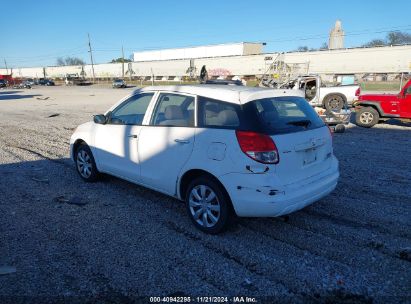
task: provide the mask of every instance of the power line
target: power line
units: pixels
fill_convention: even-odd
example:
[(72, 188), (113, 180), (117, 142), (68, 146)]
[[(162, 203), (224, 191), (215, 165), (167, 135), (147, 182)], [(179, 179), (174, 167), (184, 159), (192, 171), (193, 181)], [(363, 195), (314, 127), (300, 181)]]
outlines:
[[(374, 29), (368, 29), (356, 31), (346, 32), (344, 36), (346, 37), (374, 33), (385, 33), (402, 30), (411, 30), (411, 25), (405, 25), (401, 26), (391, 27), (386, 27)], [(285, 37), (277, 39), (271, 40), (263, 39), (260, 41), (269, 42), (287, 42), (297, 40), (304, 40), (302, 41), (324, 38), (328, 38), (329, 35), (319, 34), (317, 35), (305, 36)], [(164, 45), (160, 46), (151, 46), (140, 48), (142, 47), (135, 47), (123, 48), (127, 51), (152, 50), (156, 50), (166, 48), (167, 46)], [(55, 53), (51, 54), (34, 56), (18, 57), (6, 56), (10, 59), (16, 58), (29, 59), (43, 58), (53, 56), (61, 56), (61, 53)], [(114, 52), (122, 50), (118, 47), (111, 48), (96, 48), (92, 50), (95, 52)], [(203, 45), (189, 45), (185, 44), (180, 46), (175, 46), (172, 48), (198, 47)], [(80, 49), (85, 47), (81, 46), (70, 50), (75, 50)], [(109, 44), (103, 43), (108, 46), (113, 46)], [(223, 43), (227, 45), (227, 42)]]
[[(381, 33), (396, 32), (400, 30), (411, 30), (411, 23), (410, 25), (406, 25), (394, 27), (387, 27), (372, 29), (367, 29), (355, 31), (346, 32), (344, 36), (355, 36), (367, 34), (377, 33)], [(287, 42), (297, 40), (311, 40), (323, 38), (329, 38), (328, 33), (327, 35), (321, 34), (316, 34), (318, 35), (305, 36), (285, 37), (277, 39), (272, 40), (262, 39), (257, 39), (257, 41), (262, 42)], [(164, 46), (156, 46), (140, 48), (127, 48), (126, 50), (136, 51), (155, 50), (162, 49), (168, 47), (163, 45)], [(201, 45), (189, 45), (185, 44), (185, 45), (171, 47), (174, 48), (179, 48), (194, 47), (203, 46)], [(224, 44), (228, 44), (226, 41)], [(219, 44), (218, 42), (213, 44)], [(234, 43), (239, 43), (237, 42), (231, 42)]]
[[(36, 61), (38, 62), (41, 61), (49, 61), (51, 56), (58, 56), (60, 57), (77, 55), (82, 54), (84, 55), (86, 52), (90, 52), (90, 57), (92, 61), (93, 71), (94, 75), (94, 67), (93, 56), (92, 52), (117, 52), (121, 50), (124, 58), (124, 50), (133, 52), (134, 51), (157, 50), (167, 48), (167, 46), (156, 46), (148, 47), (140, 48), (142, 47), (131, 48), (119, 48), (115, 47), (111, 48), (101, 48), (91, 49), (91, 44), (89, 34), (88, 36), (89, 40), (88, 51), (84, 50), (84, 51), (68, 54), (54, 53), (43, 55), (29, 56), (23, 57), (3, 56), (8, 59), (12, 59), (12, 63), (20, 63)], [(402, 25), (404, 26), (389, 27), (385, 27), (373, 29), (368, 29), (346, 32), (344, 36), (346, 37), (355, 36), (374, 33), (382, 33), (397, 32), (401, 30), (411, 30), (411, 25)], [(269, 40), (263, 40), (261, 41), (272, 43), (277, 43), (293, 41), (297, 40), (302, 41), (314, 40), (324, 38), (328, 38), (328, 35), (318, 34), (318, 35), (290, 37), (285, 37), (277, 39)], [(182, 46), (175, 46), (172, 48), (178, 48), (197, 47), (202, 45), (186, 45)], [(85, 49), (84, 45), (69, 49), (66, 51), (74, 51), (82, 49)], [(103, 43), (107, 46), (113, 46), (107, 43)], [(227, 42), (223, 43), (226, 44)]]
[(83, 49), (85, 50), (85, 46), (83, 45), (78, 47), (63, 50), (58, 52), (46, 54), (33, 56), (23, 56), (25, 57), (17, 56), (7, 56), (7, 58), (12, 59), (33, 59), (49, 57), (56, 56), (61, 56), (61, 53), (64, 52), (71, 52)]
[[(13, 63), (16, 62), (18, 63), (31, 62), (34, 60), (38, 62), (43, 61), (50, 61), (50, 57), (47, 57), (41, 56), (41, 58), (35, 59), (26, 59), (16, 60), (12, 60)], [(85, 54), (88, 52), (86, 51), (82, 51), (84, 52), (80, 52), (68, 54), (61, 55), (60, 53), (60, 57), (65, 57), (72, 56), (76, 55)], [(11, 57), (7, 57), (8, 59)]]

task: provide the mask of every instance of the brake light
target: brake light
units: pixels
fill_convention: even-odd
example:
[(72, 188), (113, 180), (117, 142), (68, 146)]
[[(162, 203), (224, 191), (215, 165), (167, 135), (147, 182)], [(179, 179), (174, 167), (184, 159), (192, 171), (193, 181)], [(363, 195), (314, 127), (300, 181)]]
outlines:
[(361, 88), (360, 87), (356, 90), (355, 95), (356, 97), (360, 96), (361, 92)]
[(274, 142), (270, 136), (250, 131), (236, 131), (236, 136), (241, 149), (247, 156), (256, 161), (266, 164), (277, 164), (279, 161), (279, 155), (278, 150)]

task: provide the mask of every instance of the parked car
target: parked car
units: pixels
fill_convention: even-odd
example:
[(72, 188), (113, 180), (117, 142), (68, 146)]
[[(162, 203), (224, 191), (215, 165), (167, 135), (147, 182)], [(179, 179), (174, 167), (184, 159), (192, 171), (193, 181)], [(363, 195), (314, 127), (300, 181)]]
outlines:
[(5, 79), (0, 79), (0, 88), (4, 88), (7, 87), (8, 83)]
[(41, 78), (40, 80), (39, 78), (38, 84), (40, 85), (49, 86), (53, 86), (55, 85), (54, 81), (53, 81), (49, 79), (47, 79)]
[(35, 80), (31, 78), (29, 78), (24, 81), (27, 85), (28, 85), (32, 86), (36, 84)]
[(70, 140), (71, 157), (81, 178), (87, 181), (95, 181), (101, 173), (106, 173), (158, 191), (174, 197), (185, 202), (188, 214), (196, 227), (207, 233), (217, 233), (223, 230), (234, 216), (245, 217), (274, 217), (297, 211), (329, 194), (336, 187), (339, 174), (338, 162), (333, 153), (332, 137), (329, 129), (303, 97), (294, 90), (275, 90), (237, 86), (204, 84), (191, 86), (160, 86), (138, 89), (112, 107), (104, 114), (94, 116), (94, 120), (81, 125), (76, 129)]
[(18, 89), (30, 89), (32, 88), (30, 83), (27, 81), (23, 81), (21, 82), (14, 85), (13, 84), (13, 88)]
[(411, 79), (402, 88), (399, 94), (367, 94), (359, 96), (359, 100), (354, 103), (356, 115), (356, 124), (362, 127), (372, 127), (380, 121), (383, 121), (394, 118), (407, 121), (411, 121)]
[(122, 79), (115, 79), (112, 84), (112, 87), (115, 88), (126, 88), (127, 86), (126, 82)]

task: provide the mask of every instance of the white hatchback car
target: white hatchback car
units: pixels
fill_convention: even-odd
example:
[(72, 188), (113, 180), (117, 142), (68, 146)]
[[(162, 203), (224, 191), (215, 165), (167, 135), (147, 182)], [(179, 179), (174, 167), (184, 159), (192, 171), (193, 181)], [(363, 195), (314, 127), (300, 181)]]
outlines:
[(116, 104), (103, 115), (94, 115), (94, 121), (80, 125), (71, 137), (71, 156), (81, 177), (87, 181), (95, 181), (101, 171), (158, 191), (185, 201), (188, 213), (196, 227), (207, 233), (217, 233), (224, 229), (231, 218), (235, 215), (242, 217), (275, 217), (296, 211), (326, 196), (336, 187), (339, 176), (338, 162), (333, 153), (332, 136), (328, 128), (305, 99), (292, 90), (276, 90), (224, 85), (189, 85), (185, 86), (164, 86), (140, 88)]

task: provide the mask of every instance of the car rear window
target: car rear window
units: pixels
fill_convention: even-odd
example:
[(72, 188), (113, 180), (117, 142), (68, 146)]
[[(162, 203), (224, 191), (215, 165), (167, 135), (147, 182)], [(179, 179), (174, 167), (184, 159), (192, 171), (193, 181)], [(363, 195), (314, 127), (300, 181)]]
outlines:
[(243, 109), (249, 122), (259, 131), (271, 135), (291, 133), (314, 129), (325, 126), (325, 124), (304, 98), (301, 97), (285, 96), (283, 97), (275, 97), (256, 100), (248, 103), (243, 106)]

